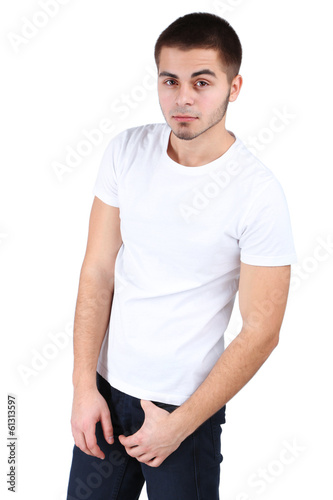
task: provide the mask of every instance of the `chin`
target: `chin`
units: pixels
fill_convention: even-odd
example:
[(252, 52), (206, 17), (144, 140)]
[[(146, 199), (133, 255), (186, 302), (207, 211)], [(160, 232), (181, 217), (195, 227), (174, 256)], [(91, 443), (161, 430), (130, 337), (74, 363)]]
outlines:
[(178, 139), (185, 140), (192, 140), (196, 138), (206, 131), (204, 130), (200, 130), (194, 131), (196, 130), (191, 130), (188, 128), (183, 127), (176, 129), (172, 129), (174, 134)]
[(186, 140), (188, 141), (194, 139), (198, 136), (197, 134), (181, 133), (177, 133), (173, 131), (174, 135), (179, 139), (182, 140)]

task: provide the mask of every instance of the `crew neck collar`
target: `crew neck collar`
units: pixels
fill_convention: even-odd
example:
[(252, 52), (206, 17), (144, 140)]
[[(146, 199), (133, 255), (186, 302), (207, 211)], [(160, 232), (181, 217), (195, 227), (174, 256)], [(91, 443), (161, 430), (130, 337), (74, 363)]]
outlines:
[(165, 128), (163, 140), (163, 151), (162, 155), (164, 162), (171, 168), (176, 171), (191, 175), (195, 175), (205, 173), (215, 169), (217, 165), (221, 165), (221, 163), (224, 163), (230, 159), (240, 144), (240, 140), (232, 131), (228, 131), (235, 139), (234, 143), (230, 146), (226, 152), (216, 159), (206, 164), (199, 166), (189, 166), (183, 165), (175, 161), (169, 156), (167, 151), (169, 143), (170, 136), (172, 131), (168, 124), (165, 124)]

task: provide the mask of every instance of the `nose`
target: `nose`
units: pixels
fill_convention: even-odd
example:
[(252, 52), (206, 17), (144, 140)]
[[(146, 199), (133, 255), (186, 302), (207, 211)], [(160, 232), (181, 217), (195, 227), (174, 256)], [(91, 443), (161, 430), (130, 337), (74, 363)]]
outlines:
[(193, 89), (190, 85), (182, 84), (183, 85), (179, 85), (176, 96), (176, 105), (181, 106), (179, 107), (193, 105), (194, 101)]

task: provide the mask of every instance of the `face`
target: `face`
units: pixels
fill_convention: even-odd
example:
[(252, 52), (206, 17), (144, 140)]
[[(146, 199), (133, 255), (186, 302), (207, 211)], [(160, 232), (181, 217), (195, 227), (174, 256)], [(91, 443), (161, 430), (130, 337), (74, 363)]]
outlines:
[(192, 140), (210, 130), (224, 129), (226, 111), (230, 100), (235, 100), (235, 90), (232, 83), (228, 84), (227, 75), (223, 70), (222, 63), (216, 50), (199, 48), (185, 51), (175, 48), (163, 47), (160, 56), (158, 84), (158, 90), (160, 105), (166, 121), (177, 138), (185, 140)]

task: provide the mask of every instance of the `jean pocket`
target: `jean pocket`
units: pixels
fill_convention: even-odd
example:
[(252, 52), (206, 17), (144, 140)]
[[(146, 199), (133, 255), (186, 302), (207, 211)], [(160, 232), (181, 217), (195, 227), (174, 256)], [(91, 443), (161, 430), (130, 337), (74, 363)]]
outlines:
[(226, 405), (225, 405), (213, 415), (213, 419), (219, 423), (219, 424), (223, 424), (226, 423)]
[(152, 403), (161, 408), (171, 413), (179, 407), (179, 406), (166, 403), (151, 401)]
[(213, 415), (210, 419), (211, 432), (212, 436), (214, 455), (215, 459), (220, 463), (222, 462), (223, 458), (222, 454), (221, 453), (221, 439), (222, 429), (221, 424), (225, 422), (221, 422), (221, 418), (217, 418), (217, 416)]

